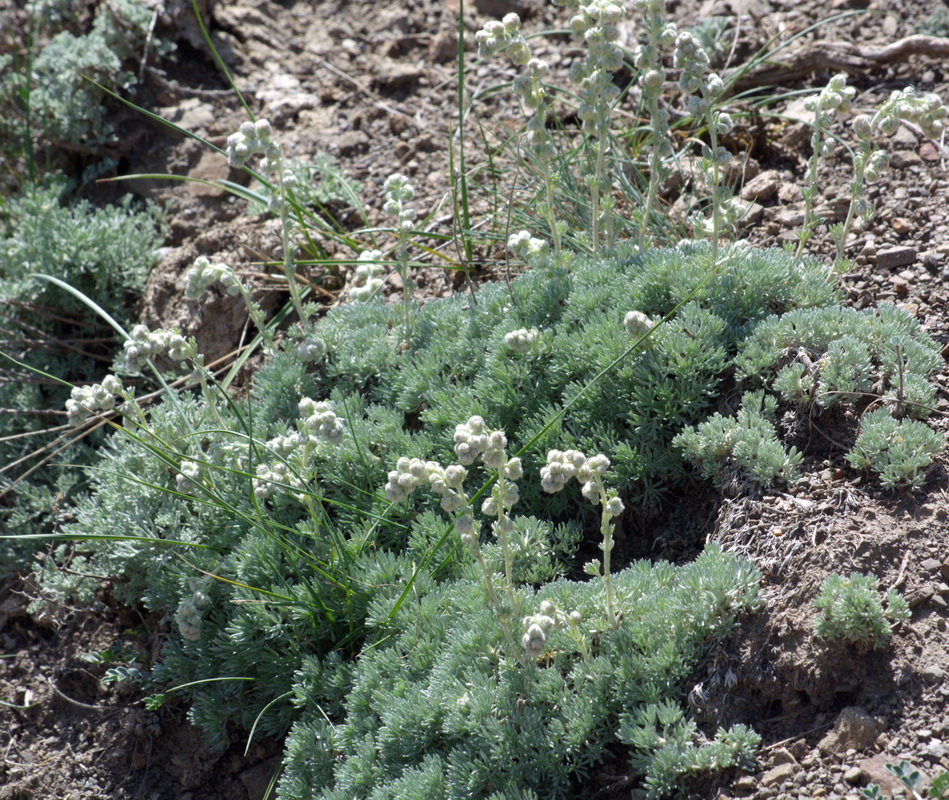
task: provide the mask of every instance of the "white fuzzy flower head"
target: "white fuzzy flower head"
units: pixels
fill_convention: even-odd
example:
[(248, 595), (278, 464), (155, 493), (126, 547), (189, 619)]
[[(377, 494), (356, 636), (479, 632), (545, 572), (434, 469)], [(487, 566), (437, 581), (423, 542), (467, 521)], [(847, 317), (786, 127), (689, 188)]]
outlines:
[(110, 411), (115, 408), (116, 396), (122, 392), (122, 382), (117, 376), (109, 375), (101, 383), (84, 386), (77, 386), (72, 389), (70, 398), (65, 403), (69, 424), (74, 425), (79, 425), (94, 414), (105, 411)]
[(628, 312), (625, 316), (623, 323), (627, 333), (631, 338), (637, 339), (647, 334), (656, 324), (646, 315), (641, 312), (633, 310)]
[[(279, 159), (280, 151), (279, 144), (271, 140), (272, 127), (268, 120), (261, 119), (254, 122), (246, 121), (242, 123), (237, 133), (228, 136), (226, 152), (229, 165), (233, 167), (243, 167), (248, 159), (254, 155), (260, 154), (269, 162)], [(269, 163), (263, 169), (268, 169)]]
[(220, 282), (225, 288), (228, 295), (235, 296), (240, 293), (241, 287), (237, 277), (232, 268), (221, 262), (211, 263), (205, 256), (199, 256), (185, 275), (185, 296), (191, 299), (197, 299), (204, 290), (216, 282)]
[(467, 423), (457, 425), (454, 432), (455, 452), (461, 464), (466, 466), (472, 464), (477, 457), (488, 447), (488, 438), (483, 418), (476, 415), (470, 418)]
[(179, 473), (176, 477), (177, 489), (180, 492), (189, 493), (193, 491), (200, 482), (202, 472), (201, 467), (197, 462), (186, 460), (181, 462), (179, 469)]
[(314, 434), (320, 439), (331, 444), (337, 444), (341, 441), (345, 427), (344, 420), (338, 417), (333, 410), (330, 402), (324, 401), (317, 402), (309, 398), (302, 398), (298, 404), (304, 426), (306, 430)]
[(524, 230), (510, 236), (507, 244), (509, 249), (518, 257), (530, 263), (541, 258), (546, 256), (548, 248), (548, 243), (543, 239), (532, 237), (528, 231)]
[(516, 353), (529, 353), (534, 349), (539, 333), (536, 327), (531, 329), (520, 329), (507, 333), (504, 338), (506, 346)]

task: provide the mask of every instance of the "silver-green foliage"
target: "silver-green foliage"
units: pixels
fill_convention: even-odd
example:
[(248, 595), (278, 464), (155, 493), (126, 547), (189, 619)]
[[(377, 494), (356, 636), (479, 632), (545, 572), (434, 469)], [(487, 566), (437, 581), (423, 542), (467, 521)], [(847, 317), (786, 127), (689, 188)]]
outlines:
[(153, 265), (164, 229), (160, 209), (153, 205), (138, 205), (129, 194), (115, 205), (99, 207), (71, 196), (71, 186), (61, 175), (48, 176), (38, 187), (26, 187), (21, 195), (10, 200), (5, 206), (0, 242), (0, 292), (8, 299), (54, 307), (68, 313), (89, 313), (89, 307), (73, 295), (41, 279), (30, 277), (35, 273), (50, 275), (64, 282), (117, 318), (126, 319), (128, 306), (143, 291), (148, 270)]
[(848, 642), (877, 649), (883, 647), (889, 640), (892, 625), (909, 618), (910, 614), (909, 606), (903, 597), (894, 590), (887, 591), (885, 597), (885, 607), (876, 589), (877, 578), (871, 574), (852, 573), (848, 579), (833, 573), (826, 578), (814, 603), (819, 612), (815, 619), (815, 632), (819, 636)]
[(796, 480), (802, 456), (796, 448), (785, 449), (778, 438), (774, 422), (777, 402), (774, 397), (765, 395), (763, 391), (745, 393), (738, 414), (733, 418), (717, 413), (695, 427), (682, 432), (673, 440), (673, 444), (682, 449), (684, 455), (699, 466), (703, 477), (722, 480), (722, 470), (727, 467), (736, 468), (760, 485), (771, 486)]
[(861, 422), (860, 432), (852, 450), (846, 456), (848, 462), (856, 469), (868, 469), (878, 474), (881, 483), (886, 489), (907, 488), (919, 489), (926, 478), (926, 469), (947, 444), (944, 435), (915, 420), (896, 420), (887, 409), (877, 409), (864, 417)]
[[(338, 307), (307, 331), (307, 338), (322, 345), (323, 360), (315, 365), (290, 346), (257, 373), (250, 400), (211, 408), (206, 400), (180, 395), (149, 412), (148, 433), (112, 438), (103, 467), (90, 471), (95, 496), (79, 507), (69, 534), (95, 536), (107, 531), (122, 541), (88, 542), (72, 571), (123, 576), (115, 591), (121, 600), (153, 609), (188, 610), (188, 639), (175, 633), (157, 673), (177, 682), (237, 674), (254, 681), (202, 684), (192, 689), (193, 716), (222, 745), (231, 722), (249, 727), (267, 705), (294, 687), (293, 673), (307, 652), (327, 655), (363, 641), (369, 603), (397, 592), (416, 565), (437, 557), (441, 578), (453, 576), (464, 564), (462, 548), (444, 548), (448, 522), (429, 511), (435, 500), (425, 491), (393, 507), (382, 494), (387, 472), (402, 457), (453, 462), (452, 433), (457, 423), (478, 414), (509, 433), (512, 453), (538, 434), (568, 402), (568, 425), (557, 421), (523, 456), (526, 474), (537, 474), (550, 447), (608, 453), (614, 464), (607, 478), (631, 503), (656, 498), (686, 467), (671, 441), (686, 425), (704, 420), (729, 369), (731, 353), (757, 322), (777, 310), (833, 302), (818, 265), (796, 263), (783, 252), (736, 248), (710, 277), (707, 245), (579, 262), (570, 274), (531, 272), (507, 284), (486, 285), (475, 299), (454, 296), (413, 309), (411, 357), (406, 357), (398, 309), (376, 301)], [(541, 583), (563, 574), (577, 545), (580, 521), (575, 518), (577, 487), (552, 496), (525, 480), (512, 539), (514, 571), (524, 580)], [(347, 427), (338, 446), (315, 453), (304, 474), (271, 443), (294, 432), (303, 396), (330, 402)], [(657, 319), (671, 312), (697, 287), (691, 299), (650, 337), (647, 349), (633, 353), (622, 321), (631, 308)], [(265, 596), (216, 581), (196, 604), (195, 568), (271, 593)], [(292, 707), (278, 702), (263, 716), (263, 729), (280, 734), (295, 717)], [(274, 473), (288, 467), (287, 482), (259, 499), (253, 487), (261, 472)], [(510, 331), (538, 329), (532, 349), (519, 353), (506, 340)], [(49, 591), (74, 592), (65, 573), (48, 566)], [(471, 467), (470, 485), (479, 486), (489, 475), (480, 465)], [(485, 545), (486, 557), (496, 558), (496, 545)], [(604, 368), (600, 381), (584, 388)]]
[(354, 666), (351, 691), (342, 701), (335, 683), (316, 659), (307, 659), (295, 695), (304, 713), (288, 738), (286, 768), (279, 794), (283, 800), (365, 798), (380, 799), (498, 797), (593, 798), (596, 787), (587, 780), (619, 740), (631, 746), (634, 768), (644, 777), (649, 797), (665, 797), (690, 773), (748, 763), (759, 740), (750, 730), (738, 725), (705, 745), (675, 699), (676, 688), (710, 640), (728, 631), (741, 613), (759, 606), (757, 569), (712, 547), (687, 566), (638, 562), (614, 576), (620, 623), (612, 628), (605, 613), (602, 580), (549, 582), (537, 592), (521, 586), (521, 602), (535, 608), (545, 601), (580, 612), (582, 632), (595, 643), (586, 653), (567, 630), (552, 630), (546, 652), (526, 668), (513, 660), (498, 659), (503, 640), (480, 583), (467, 577), (437, 585), (430, 584), (387, 625), (372, 633), (373, 642)]
[[(124, 324), (143, 288), (161, 241), (164, 226), (155, 207), (138, 207), (128, 198), (113, 206), (97, 207), (83, 200), (67, 204), (69, 185), (59, 176), (50, 176), (41, 186), (25, 188), (21, 195), (6, 200), (0, 230), (0, 298), (4, 302), (6, 338), (3, 351), (27, 365), (76, 384), (99, 379), (103, 360), (111, 358), (110, 329), (73, 295), (44, 280), (29, 277), (34, 273), (44, 273), (68, 283)], [(4, 362), (3, 367), (14, 379), (0, 381), (0, 427), (10, 438), (0, 443), (0, 489), (4, 489), (61, 444), (61, 440), (44, 452), (56, 436), (41, 432), (65, 420), (58, 417), (70, 389), (40, 378), (26, 369)], [(9, 530), (23, 534), (48, 532), (58, 513), (64, 513), (83, 481), (79, 472), (50, 466), (32, 473), (30, 479), (15, 485), (16, 502), (0, 509), (0, 517)], [(56, 463), (88, 463), (102, 440), (94, 436), (56, 454)], [(0, 570), (12, 567), (29, 545), (0, 544)], [(12, 438), (19, 433), (32, 435)]]
[(773, 316), (757, 327), (736, 358), (737, 376), (751, 386), (771, 384), (784, 400), (800, 407), (822, 409), (879, 398), (886, 404), (914, 417), (925, 418), (932, 412), (936, 388), (928, 378), (941, 365), (940, 347), (905, 310), (889, 304), (882, 304), (875, 308), (862, 311), (837, 307), (796, 310), (782, 316)]
[[(223, 747), (235, 724), (281, 736), (299, 719), (286, 753), (304, 788), (332, 780), (342, 793), (415, 798), (419, 786), (504, 785), (523, 773), (523, 796), (563, 791), (570, 774), (583, 774), (615, 734), (619, 711), (670, 699), (697, 651), (732, 616), (734, 570), (714, 556), (692, 571), (641, 567), (615, 579), (619, 628), (603, 627), (589, 611), (590, 686), (577, 684), (584, 668), (567, 644), (551, 643), (553, 663), (528, 680), (522, 661), (498, 657), (499, 617), (486, 602), (477, 571), (426, 488), (393, 505), (383, 493), (388, 473), (402, 457), (452, 464), (454, 426), (476, 415), (506, 432), (511, 455), (520, 450), (525, 475), (538, 475), (550, 448), (607, 454), (612, 464), (605, 478), (629, 505), (651, 501), (688, 473), (674, 436), (708, 419), (730, 377), (736, 352), (768, 317), (836, 302), (821, 265), (797, 261), (781, 250), (728, 249), (712, 270), (710, 245), (685, 244), (679, 248), (574, 261), (572, 271), (534, 271), (477, 292), (412, 307), (412, 324), (406, 333), (399, 308), (373, 301), (338, 306), (303, 332), (322, 355), (316, 363), (291, 342), (257, 373), (248, 399), (212, 404), (213, 395), (170, 397), (112, 441), (102, 466), (89, 472), (95, 491), (64, 532), (80, 536), (115, 535), (120, 541), (86, 542), (72, 572), (123, 576), (114, 589), (120, 600), (167, 612), (177, 623), (154, 677), (179, 683), (236, 676), (247, 680), (202, 682), (187, 690), (192, 716)], [(599, 584), (558, 581), (570, 567), (582, 531), (574, 485), (553, 496), (524, 479), (510, 537), (512, 573), (524, 600), (588, 604)], [(330, 403), (345, 427), (334, 447), (317, 446), (304, 463), (287, 455), (284, 446), (298, 428), (301, 398)], [(774, 400), (748, 400), (746, 425), (759, 436), (743, 456), (751, 466), (768, 443)], [(670, 317), (635, 349), (623, 323), (631, 309), (652, 320)], [(640, 768), (658, 790), (677, 778), (667, 749)], [(708, 750), (685, 748), (680, 765), (725, 762), (730, 744)], [(689, 591), (656, 594), (649, 586), (660, 575), (691, 582)], [(494, 572), (507, 571), (502, 547), (485, 541), (480, 548)], [(466, 481), (475, 488), (491, 478), (490, 470), (473, 463)], [(76, 590), (50, 565), (47, 589)], [(534, 725), (535, 740), (516, 736), (511, 721)], [(531, 331), (530, 347), (514, 348), (509, 333)], [(456, 704), (467, 692), (474, 704), (471, 717)], [(308, 796), (288, 778), (286, 797)], [(285, 475), (260, 492), (261, 475)], [(348, 691), (356, 681), (374, 688), (364, 693)], [(692, 734), (675, 721), (677, 741)], [(466, 677), (460, 687), (451, 676), (458, 667)], [(197, 569), (224, 579), (204, 582)], [(392, 715), (392, 726), (381, 725), (381, 712)], [(431, 709), (419, 699), (434, 692)]]
[(43, 138), (60, 145), (97, 145), (114, 138), (114, 130), (107, 118), (102, 103), (104, 94), (92, 81), (96, 81), (112, 89), (129, 88), (137, 82), (136, 74), (127, 67), (137, 67), (152, 53), (167, 54), (172, 46), (149, 37), (154, 12), (144, 3), (137, 0), (112, 0), (98, 9), (90, 30), (82, 36), (63, 29), (53, 36), (31, 61), (32, 73), (27, 76), (12, 70), (0, 79), (0, 95), (15, 95), (28, 107), (22, 109)]

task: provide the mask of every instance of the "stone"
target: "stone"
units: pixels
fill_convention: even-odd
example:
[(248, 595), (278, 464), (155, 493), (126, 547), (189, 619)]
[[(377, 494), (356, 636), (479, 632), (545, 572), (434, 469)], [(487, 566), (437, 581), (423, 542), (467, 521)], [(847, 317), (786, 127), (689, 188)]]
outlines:
[(759, 780), (761, 786), (767, 788), (773, 788), (781, 785), (784, 781), (792, 779), (797, 771), (796, 765), (792, 764), (783, 764), (772, 768), (763, 773)]
[(786, 747), (781, 747), (774, 752), (772, 756), (772, 766), (778, 766), (788, 764), (797, 764), (797, 760), (791, 752)]
[(852, 785), (859, 783), (863, 777), (863, 771), (859, 766), (854, 766), (847, 769), (844, 773), (843, 777), (846, 782)]
[(737, 223), (738, 229), (744, 229), (758, 224), (761, 220), (764, 214), (764, 207), (756, 202), (739, 200), (744, 210), (743, 214)]
[(923, 560), (920, 565), (922, 569), (928, 572), (934, 572), (941, 569), (942, 564), (936, 559), (932, 558), (928, 558)]
[(833, 729), (818, 743), (818, 748), (824, 755), (841, 754), (852, 748), (857, 751), (864, 751), (873, 746), (881, 732), (881, 727), (865, 709), (859, 707), (851, 706), (843, 709), (838, 716)]
[(877, 252), (876, 261), (877, 267), (884, 269), (893, 269), (911, 265), (915, 263), (917, 259), (917, 252), (915, 248), (911, 247), (895, 247)]
[(902, 789), (902, 785), (898, 779), (885, 768), (885, 764), (894, 762), (894, 757), (883, 754), (861, 761), (859, 765), (867, 784), (872, 783), (879, 785), (885, 796), (892, 796), (895, 789)]
[(747, 201), (766, 202), (774, 198), (783, 182), (780, 173), (776, 170), (766, 170), (744, 184), (740, 193), (741, 199)]

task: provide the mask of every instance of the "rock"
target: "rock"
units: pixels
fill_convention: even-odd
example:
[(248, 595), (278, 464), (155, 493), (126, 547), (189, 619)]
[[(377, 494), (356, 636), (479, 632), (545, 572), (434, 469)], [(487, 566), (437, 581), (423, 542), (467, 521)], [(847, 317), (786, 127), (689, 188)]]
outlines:
[(792, 779), (797, 771), (796, 764), (782, 764), (766, 771), (760, 776), (759, 780), (761, 787), (770, 788), (780, 786), (784, 781)]
[(890, 280), (890, 282), (894, 292), (901, 297), (906, 297), (909, 293), (909, 284), (905, 279), (899, 276), (893, 276)]
[(883, 754), (861, 761), (858, 765), (862, 772), (867, 784), (872, 783), (879, 785), (885, 796), (892, 796), (895, 789), (902, 789), (902, 785), (898, 779), (885, 768), (885, 764), (894, 762), (894, 757)]
[(748, 201), (767, 202), (775, 196), (783, 182), (780, 173), (776, 170), (766, 170), (747, 182), (742, 188), (740, 194), (741, 199)]
[(788, 208), (779, 211), (774, 217), (775, 221), (784, 227), (793, 228), (801, 226), (804, 221), (804, 213), (802, 209)]
[(739, 201), (744, 209), (744, 213), (737, 223), (738, 229), (744, 229), (755, 225), (761, 221), (764, 213), (764, 207), (757, 202), (740, 200)]
[(262, 800), (267, 794), (267, 790), (274, 773), (281, 769), (281, 757), (278, 755), (245, 770), (239, 776), (246, 789), (248, 798), (252, 800)]
[(895, 247), (879, 251), (876, 257), (876, 263), (879, 268), (884, 269), (893, 269), (914, 264), (917, 259), (917, 252), (915, 248), (911, 247)]
[(898, 217), (892, 220), (891, 226), (896, 233), (900, 235), (906, 235), (910, 234), (914, 231), (915, 227), (911, 221)]
[(443, 64), (451, 61), (457, 56), (458, 48), (458, 38), (457, 34), (454, 30), (444, 29), (436, 33), (433, 37), (429, 46), (429, 56), (434, 63)]
[(818, 744), (818, 749), (825, 755), (838, 754), (843, 753), (852, 748), (858, 751), (866, 750), (873, 745), (881, 732), (881, 727), (865, 709), (858, 707), (851, 706), (843, 709), (838, 716), (833, 729)]
[(855, 766), (846, 770), (843, 777), (846, 782), (852, 785), (859, 783), (862, 779), (864, 774), (862, 768)]
[(937, 762), (945, 758), (949, 753), (949, 749), (943, 741), (937, 738), (932, 738), (921, 750), (922, 755), (929, 760)]
[(772, 757), (772, 766), (778, 766), (788, 764), (797, 765), (797, 760), (791, 752), (786, 748), (782, 747), (775, 751)]
[(942, 565), (937, 559), (931, 558), (927, 558), (920, 563), (921, 568), (927, 572), (934, 572), (940, 569)]

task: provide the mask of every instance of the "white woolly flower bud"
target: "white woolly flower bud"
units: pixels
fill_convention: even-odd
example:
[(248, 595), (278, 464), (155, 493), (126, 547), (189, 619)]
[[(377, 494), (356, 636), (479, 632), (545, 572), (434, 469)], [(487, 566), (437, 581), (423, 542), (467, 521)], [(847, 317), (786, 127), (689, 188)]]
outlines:
[(299, 358), (305, 363), (309, 363), (322, 359), (326, 352), (326, 345), (321, 339), (307, 338), (297, 345), (296, 352)]
[(179, 473), (176, 477), (177, 488), (179, 492), (191, 492), (201, 480), (201, 467), (197, 462), (185, 460), (181, 462), (179, 469)]
[(628, 334), (631, 338), (637, 339), (643, 336), (647, 333), (654, 327), (654, 323), (643, 312), (635, 311), (630, 311), (625, 315), (623, 324)]
[(526, 353), (532, 350), (540, 333), (536, 327), (531, 329), (520, 329), (512, 331), (505, 335), (504, 340), (506, 345), (512, 350), (519, 353)]
[(455, 490), (460, 489), (467, 475), (467, 470), (463, 467), (459, 465), (449, 465), (445, 470), (445, 480), (447, 485)]
[(117, 376), (109, 375), (99, 384), (73, 387), (70, 397), (65, 404), (69, 425), (79, 425), (92, 415), (101, 411), (111, 411), (115, 406), (116, 399), (113, 395), (121, 394), (122, 388), (121, 380)]
[(523, 475), (523, 468), (521, 460), (519, 457), (514, 457), (507, 461), (504, 467), (504, 476), (509, 479), (515, 481), (520, 479)]
[(640, 79), (640, 83), (644, 90), (651, 93), (656, 93), (660, 91), (666, 76), (664, 70), (652, 69), (644, 73)]
[(308, 431), (313, 433), (319, 438), (332, 444), (337, 444), (341, 441), (345, 427), (344, 420), (338, 417), (332, 409), (332, 405), (327, 401), (317, 402), (309, 398), (302, 398), (298, 405), (303, 420), (303, 424)]
[(545, 240), (538, 238), (532, 237), (528, 231), (524, 230), (510, 236), (507, 243), (508, 249), (518, 257), (523, 259), (529, 262), (539, 257), (546, 255), (548, 244)]
[(611, 496), (606, 503), (606, 512), (611, 517), (619, 516), (624, 510), (624, 505), (618, 496)]

